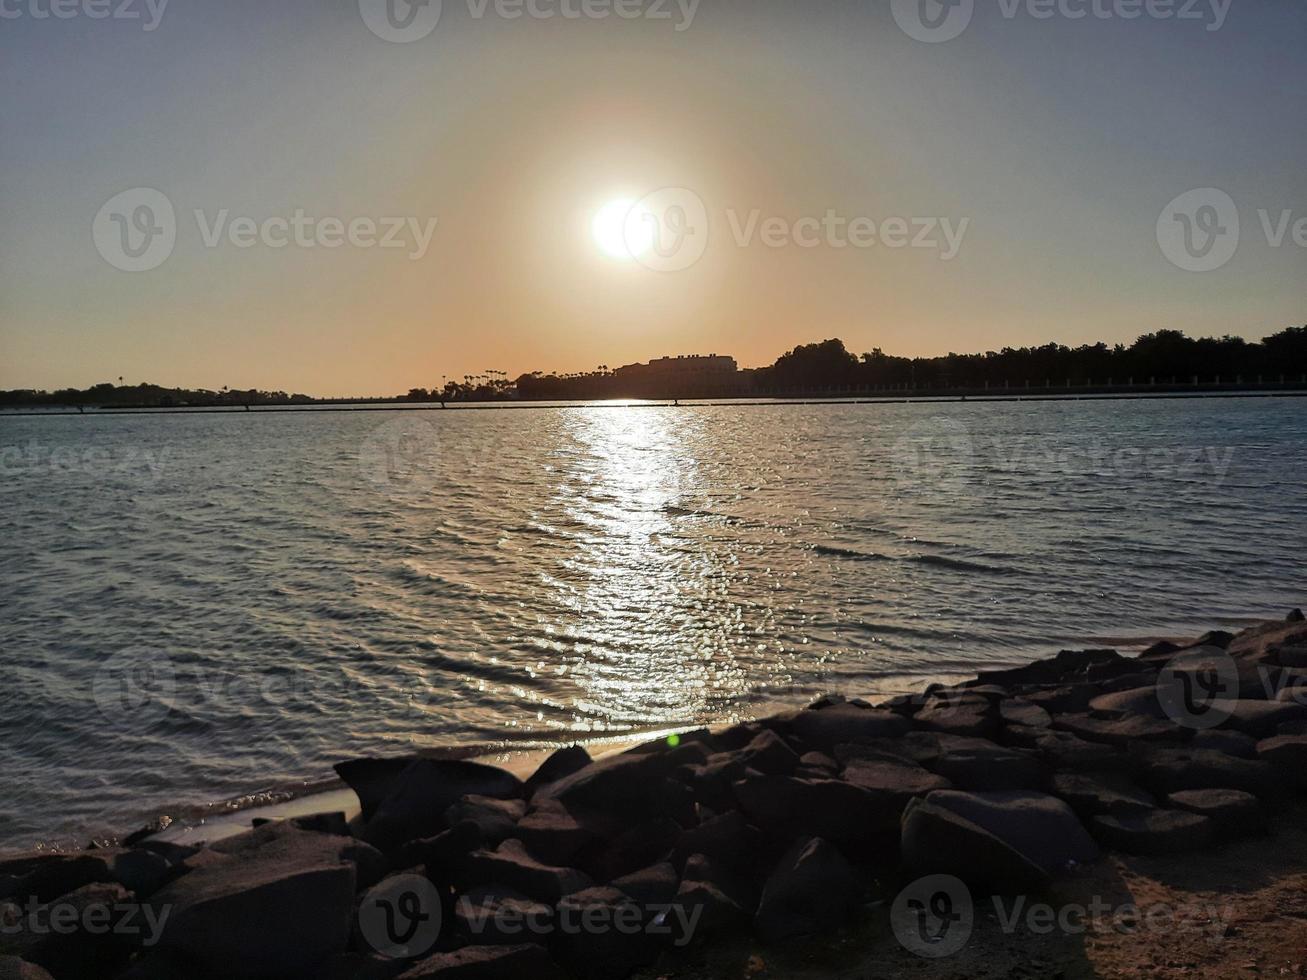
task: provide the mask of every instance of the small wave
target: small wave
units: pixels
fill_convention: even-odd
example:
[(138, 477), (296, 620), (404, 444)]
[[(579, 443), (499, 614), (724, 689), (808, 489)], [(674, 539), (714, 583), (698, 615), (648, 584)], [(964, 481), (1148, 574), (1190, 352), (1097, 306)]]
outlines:
[(1009, 568), (961, 559), (931, 554), (914, 554), (898, 556), (887, 555), (882, 553), (862, 551), (836, 546), (818, 544), (811, 547), (814, 553), (829, 557), (835, 557), (858, 561), (898, 561), (915, 563), (957, 571), (996, 575), (1016, 574), (1016, 570)]
[(943, 556), (924, 554), (908, 556), (905, 560), (927, 565), (960, 571), (999, 575), (1015, 574), (1017, 570), (959, 559), (950, 558)]
[(884, 561), (895, 560), (890, 556), (874, 552), (865, 552), (842, 547), (818, 544), (812, 547), (814, 553), (829, 557), (837, 557), (860, 561)]

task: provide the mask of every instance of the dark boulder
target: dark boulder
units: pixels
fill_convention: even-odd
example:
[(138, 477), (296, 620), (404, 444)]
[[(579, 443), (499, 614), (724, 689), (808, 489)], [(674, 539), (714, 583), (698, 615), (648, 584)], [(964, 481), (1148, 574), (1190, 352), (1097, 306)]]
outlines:
[(564, 897), (557, 905), (557, 916), (560, 927), (553, 935), (551, 945), (557, 959), (573, 974), (586, 980), (621, 980), (639, 968), (653, 962), (659, 951), (656, 941), (645, 929), (646, 911), (621, 891), (611, 887), (595, 887)]
[(689, 924), (689, 934), (674, 934), (674, 941), (682, 945), (705, 936), (743, 929), (748, 925), (756, 909), (757, 897), (750, 885), (740, 875), (701, 855), (693, 855), (686, 863), (686, 869), (674, 900), (680, 911), (671, 924), (684, 923)]
[(667, 859), (682, 837), (682, 827), (668, 817), (656, 817), (630, 827), (609, 841), (594, 849), (580, 860), (580, 866), (598, 881), (608, 881)]
[(605, 820), (583, 811), (573, 812), (557, 800), (545, 799), (534, 804), (532, 808), (517, 824), (517, 836), (531, 852), (545, 862), (557, 865), (566, 865), (582, 852), (616, 833), (619, 822)]
[(877, 796), (866, 790), (841, 780), (814, 780), (791, 777), (758, 775), (734, 783), (734, 792), (748, 821), (773, 840), (788, 841), (807, 836), (818, 836), (837, 843), (858, 843), (875, 834), (891, 831), (896, 827), (900, 809), (891, 798)]
[(532, 857), (520, 841), (511, 839), (504, 842), (495, 850), (479, 850), (469, 855), (466, 864), (469, 880), (476, 884), (504, 886), (544, 903), (556, 903), (565, 895), (588, 888), (593, 881), (577, 869), (546, 865)]
[(912, 875), (948, 874), (959, 878), (971, 885), (1003, 893), (1021, 892), (1042, 887), (1048, 882), (1047, 872), (1019, 851), (981, 827), (928, 798), (912, 800), (902, 818), (901, 848), (904, 865)]
[(1180, 810), (1156, 809), (1126, 814), (1102, 815), (1091, 818), (1090, 829), (1095, 836), (1111, 848), (1129, 853), (1152, 855), (1172, 854), (1200, 850), (1210, 846), (1214, 838), (1214, 828), (1211, 820), (1205, 816)]
[(892, 738), (906, 733), (910, 727), (909, 722), (901, 716), (892, 712), (846, 704), (839, 704), (817, 710), (808, 709), (798, 713), (792, 724), (795, 734), (811, 747), (821, 751), (829, 751), (839, 744), (866, 738)]
[(469, 854), (483, 846), (479, 829), (475, 824), (465, 821), (431, 838), (422, 838), (408, 842), (397, 851), (390, 867), (394, 870), (423, 866), (434, 880), (448, 882), (462, 875)]
[(1172, 722), (1138, 714), (1109, 718), (1098, 718), (1090, 715), (1062, 714), (1054, 717), (1053, 726), (1057, 729), (1069, 732), (1084, 740), (1124, 746), (1143, 741), (1179, 742), (1189, 738), (1190, 731)]
[(676, 867), (670, 862), (663, 862), (614, 879), (611, 885), (645, 908), (655, 905), (670, 902), (679, 888), (680, 880)]
[(1266, 816), (1259, 800), (1251, 794), (1231, 789), (1202, 790), (1181, 791), (1168, 796), (1168, 802), (1172, 807), (1210, 818), (1216, 838), (1227, 840), (1266, 833)]
[(959, 788), (976, 791), (992, 791), (1034, 789), (1046, 784), (1048, 775), (1047, 768), (1033, 752), (999, 745), (986, 739), (940, 735), (941, 756), (928, 767)]
[(523, 794), (529, 798), (541, 787), (556, 782), (581, 770), (591, 764), (592, 760), (587, 750), (577, 744), (556, 750), (544, 760), (534, 773), (526, 781)]
[(887, 804), (887, 809), (896, 811), (896, 821), (911, 798), (925, 795), (935, 790), (948, 789), (953, 786), (948, 779), (915, 764), (890, 760), (879, 761), (868, 759), (851, 761), (842, 774), (842, 780), (867, 791)]
[(474, 795), (498, 798), (514, 798), (522, 796), (522, 782), (505, 770), (468, 761), (424, 758), (415, 760), (393, 779), (389, 791), (367, 822), (361, 838), (385, 851), (390, 851), (411, 840), (433, 836), (448, 828), (444, 815), (450, 806), (465, 796)]
[(333, 768), (341, 779), (356, 793), (361, 805), (361, 814), (364, 821), (370, 820), (383, 800), (391, 793), (399, 776), (417, 759), (413, 756), (390, 758), (368, 758), (352, 760), (336, 764)]
[[(126, 919), (122, 911), (133, 898), (120, 884), (92, 883), (58, 898), (51, 907), (65, 918), (58, 929), (52, 928), (54, 912), (48, 920), (20, 918), (16, 930), (8, 925), (0, 934), (0, 946), (60, 978), (88, 977), (114, 972), (127, 964), (134, 944), (150, 937), (146, 925), (135, 916)], [(142, 930), (137, 936), (129, 936), (118, 930), (120, 923)], [(87, 928), (87, 913), (100, 917), (101, 927)]]
[(1098, 855), (1098, 848), (1075, 814), (1065, 802), (1047, 794), (1023, 791), (976, 793), (941, 791), (927, 797), (927, 803), (944, 808), (993, 835), (1052, 877), (1064, 872), (1073, 866), (1093, 861)]
[(518, 799), (508, 799), (471, 795), (463, 798), (449, 807), (445, 814), (445, 822), (451, 827), (466, 821), (477, 826), (482, 841), (489, 845), (495, 845), (510, 837), (515, 835), (517, 823), (526, 813), (526, 801)]
[(466, 938), (467, 944), (480, 946), (509, 945), (540, 941), (554, 931), (554, 909), (552, 905), (537, 902), (510, 889), (497, 886), (481, 886), (460, 895), (454, 904), (453, 919), (459, 935)]
[(1084, 816), (1134, 812), (1153, 808), (1157, 805), (1154, 797), (1138, 786), (1123, 772), (1099, 772), (1095, 773), (1063, 773), (1055, 775), (1052, 780), (1052, 793), (1064, 800), (1078, 813)]
[(949, 693), (943, 696), (929, 698), (914, 717), (913, 724), (920, 729), (962, 736), (987, 737), (997, 733), (999, 720), (992, 701), (982, 695)]
[(1270, 701), (1242, 698), (1233, 704), (1230, 716), (1223, 726), (1234, 729), (1257, 738), (1265, 738), (1274, 735), (1281, 724), (1307, 720), (1307, 706), (1291, 700), (1281, 701)]
[(763, 941), (785, 941), (800, 935), (814, 935), (837, 928), (850, 918), (857, 908), (862, 897), (862, 885), (853, 869), (836, 847), (817, 837), (798, 840), (782, 858), (764, 885), (755, 918), (755, 930)]
[(1052, 720), (1050, 712), (1044, 707), (1025, 698), (1015, 697), (1002, 701), (999, 706), (1000, 718), (1006, 725), (1020, 725), (1032, 728), (1047, 728), (1051, 726)]
[(676, 843), (670, 861), (678, 869), (683, 869), (688, 858), (695, 854), (702, 854), (713, 860), (736, 866), (748, 866), (754, 859), (759, 847), (755, 831), (747, 825), (744, 815), (739, 810), (730, 810), (707, 819), (697, 826), (683, 832)]
[(75, 853), (37, 852), (0, 859), (0, 899), (21, 899), (21, 904), (32, 897), (42, 904), (89, 884), (115, 882), (113, 863), (121, 852), (116, 849), (97, 849)]
[(1237, 758), (1218, 751), (1186, 748), (1148, 748), (1137, 753), (1133, 761), (1136, 781), (1159, 796), (1184, 790), (1234, 788), (1260, 796), (1275, 791), (1278, 785), (1275, 771), (1267, 761)]
[(532, 801), (538, 805), (547, 800), (557, 800), (569, 809), (579, 808), (629, 819), (644, 819), (655, 813), (663, 812), (665, 778), (672, 770), (664, 753), (631, 753), (605, 756), (576, 772), (537, 791)]
[(342, 953), (349, 936), (357, 874), (355, 864), (341, 855), (349, 841), (322, 834), (284, 831), (277, 824), (243, 835), (230, 852), (213, 851), (213, 858), (157, 891), (148, 902), (158, 913), (169, 912), (159, 948), (205, 963), (219, 963), (232, 974), (251, 977), (277, 977), (311, 972), (316, 966)]

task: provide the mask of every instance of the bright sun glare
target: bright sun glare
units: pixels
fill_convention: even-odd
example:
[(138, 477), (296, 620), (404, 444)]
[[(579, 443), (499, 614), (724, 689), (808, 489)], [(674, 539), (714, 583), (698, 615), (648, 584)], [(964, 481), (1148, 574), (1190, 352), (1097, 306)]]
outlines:
[(617, 199), (608, 202), (602, 206), (593, 219), (591, 229), (594, 242), (606, 256), (620, 260), (630, 260), (639, 257), (652, 247), (654, 239), (653, 215), (632, 199)]

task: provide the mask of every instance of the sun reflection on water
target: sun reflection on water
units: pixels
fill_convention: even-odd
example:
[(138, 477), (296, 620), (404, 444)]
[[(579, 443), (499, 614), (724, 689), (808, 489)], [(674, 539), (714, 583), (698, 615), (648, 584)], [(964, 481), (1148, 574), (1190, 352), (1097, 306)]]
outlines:
[(567, 414), (566, 427), (578, 450), (557, 484), (558, 503), (584, 534), (563, 565), (573, 590), (569, 600), (570, 623), (557, 625), (579, 631), (570, 675), (577, 689), (576, 707), (582, 715), (604, 717), (636, 725), (693, 719), (705, 710), (710, 691), (719, 700), (735, 669), (731, 643), (740, 631), (740, 614), (728, 597), (729, 571), (713, 550), (692, 548), (679, 534), (675, 521), (701, 503), (709, 491), (701, 475), (700, 458), (706, 420), (691, 413), (653, 408), (618, 412), (580, 410)]

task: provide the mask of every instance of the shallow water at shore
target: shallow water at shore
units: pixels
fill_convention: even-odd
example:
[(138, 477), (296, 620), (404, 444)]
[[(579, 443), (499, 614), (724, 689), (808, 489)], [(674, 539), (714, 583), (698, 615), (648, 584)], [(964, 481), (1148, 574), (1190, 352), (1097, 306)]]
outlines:
[(1076, 646), (1112, 645), (1282, 614), (1307, 592), (1300, 558), (1307, 543), (1307, 414), (1299, 400), (588, 409), (575, 407), (518, 412), (0, 418), (0, 589), (6, 597), (0, 644), (8, 682), (0, 692), (0, 756), (8, 791), (0, 803), (0, 847), (124, 830), (177, 807), (320, 784), (334, 761), (354, 755), (482, 744), (530, 746), (731, 720), (827, 692), (895, 692)]

